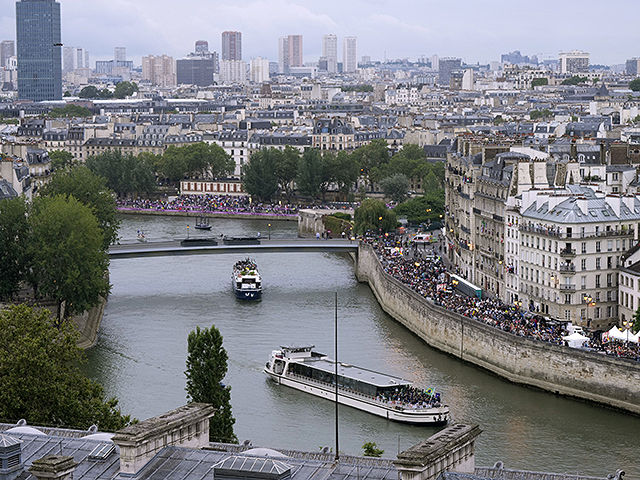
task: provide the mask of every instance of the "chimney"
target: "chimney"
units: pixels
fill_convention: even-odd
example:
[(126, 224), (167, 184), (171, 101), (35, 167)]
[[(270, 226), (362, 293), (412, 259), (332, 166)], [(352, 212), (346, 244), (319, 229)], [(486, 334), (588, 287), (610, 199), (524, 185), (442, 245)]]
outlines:
[(7, 435), (0, 434), (0, 480), (13, 480), (23, 473), (23, 467), (21, 457), (21, 441), (17, 439)]
[(191, 403), (171, 411), (129, 426), (119, 431), (112, 437), (112, 441), (120, 448), (120, 474), (134, 475), (139, 471), (163, 448), (169, 446), (180, 446), (188, 448), (199, 449), (209, 444), (209, 419), (214, 416), (215, 409), (211, 404), (197, 403)]
[(578, 197), (577, 202), (577, 204), (581, 211), (583, 215), (588, 215), (588, 201), (587, 197)]
[(635, 203), (635, 199), (633, 195), (625, 195), (623, 198), (623, 202), (632, 213), (634, 213)]
[(32, 465), (29, 469), (29, 472), (38, 480), (71, 480), (73, 472), (78, 464), (73, 460), (73, 457), (67, 456), (52, 455), (33, 461)]
[(622, 200), (620, 196), (616, 195), (607, 195), (606, 199), (606, 203), (608, 203), (611, 207), (615, 213), (617, 217), (620, 217), (621, 208)]
[(473, 474), (475, 470), (475, 441), (482, 432), (478, 425), (471, 425), (455, 424), (441, 431), (420, 443), (400, 453), (393, 463), (400, 472), (402, 480), (435, 480), (441, 473), (446, 471)]

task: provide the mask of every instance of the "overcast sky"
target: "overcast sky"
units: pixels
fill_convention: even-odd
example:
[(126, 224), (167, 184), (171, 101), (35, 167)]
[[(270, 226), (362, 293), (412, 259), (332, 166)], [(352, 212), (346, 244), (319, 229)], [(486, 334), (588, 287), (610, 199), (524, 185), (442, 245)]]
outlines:
[[(230, 30), (242, 31), (244, 61), (260, 55), (276, 62), (278, 37), (293, 34), (304, 35), (304, 61), (316, 61), (321, 53), (321, 36), (332, 33), (339, 36), (339, 61), (342, 61), (342, 37), (358, 36), (358, 57), (368, 55), (377, 60), (405, 58), (415, 60), (422, 55), (456, 56), (468, 63), (486, 63), (500, 59), (501, 54), (519, 49), (524, 55), (538, 55), (540, 60), (557, 57), (558, 52), (577, 49), (590, 52), (592, 64), (620, 64), (633, 57), (640, 57), (640, 2), (636, 0), (540, 0), (534, 1), (512, 0), (244, 0), (60, 0), (62, 16), (62, 39), (65, 45), (83, 47), (90, 51), (92, 61), (112, 59), (114, 46), (126, 46), (128, 58), (139, 65), (141, 56), (165, 54), (178, 58), (194, 50), (195, 40), (208, 40), (210, 50), (220, 51), (221, 31)], [(0, 0), (0, 34), (3, 39), (15, 39), (15, 0)]]

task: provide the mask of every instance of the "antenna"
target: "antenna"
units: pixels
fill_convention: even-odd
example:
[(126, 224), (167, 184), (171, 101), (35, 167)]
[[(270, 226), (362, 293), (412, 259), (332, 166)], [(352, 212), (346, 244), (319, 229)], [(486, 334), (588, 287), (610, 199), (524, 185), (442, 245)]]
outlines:
[(340, 461), (339, 460), (339, 439), (338, 416), (338, 302), (337, 282), (336, 280), (335, 299), (334, 301), (335, 305), (335, 419), (336, 453), (336, 462)]

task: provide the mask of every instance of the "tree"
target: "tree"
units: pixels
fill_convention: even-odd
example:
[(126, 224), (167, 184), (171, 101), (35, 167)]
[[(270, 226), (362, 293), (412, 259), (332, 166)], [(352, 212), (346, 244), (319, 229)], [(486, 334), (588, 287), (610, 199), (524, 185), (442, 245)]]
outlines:
[(540, 78), (534, 78), (532, 81), (532, 88), (534, 88), (538, 86), (544, 86), (548, 85), (548, 78), (544, 77)]
[(377, 444), (374, 442), (367, 442), (362, 447), (364, 451), (364, 456), (373, 457), (381, 457), (384, 452), (385, 451), (377, 448)]
[(363, 233), (368, 230), (381, 231), (391, 231), (395, 229), (397, 224), (397, 219), (395, 211), (387, 209), (385, 203), (379, 200), (371, 199), (364, 199), (360, 207), (354, 212), (355, 228), (357, 233)]
[(358, 148), (353, 154), (358, 161), (361, 171), (361, 173), (369, 182), (372, 191), (375, 182), (375, 178), (371, 179), (371, 171), (389, 162), (388, 146), (386, 140), (382, 139), (378, 139), (365, 146)]
[(90, 99), (99, 98), (100, 94), (100, 91), (95, 86), (91, 85), (83, 88), (82, 89), (78, 95), (79, 98), (88, 99)]
[(636, 333), (640, 331), (640, 306), (639, 306), (635, 313), (634, 317), (633, 332)]
[(384, 179), (380, 183), (380, 185), (387, 197), (397, 203), (401, 203), (407, 198), (409, 187), (409, 181), (406, 175), (402, 174), (395, 174)]
[(298, 191), (303, 195), (313, 198), (317, 196), (320, 191), (320, 186), (323, 181), (323, 158), (319, 150), (314, 148), (305, 151), (299, 163), (298, 175), (297, 179)]
[(77, 105), (72, 104), (68, 104), (62, 108), (54, 108), (49, 112), (48, 117), (54, 118), (65, 117), (88, 117), (92, 115), (91, 111), (85, 107)]
[(280, 188), (287, 198), (288, 203), (291, 204), (291, 200), (295, 187), (294, 183), (298, 173), (298, 167), (300, 160), (300, 154), (299, 150), (287, 145), (281, 155), (277, 157), (276, 168), (276, 174)]
[(73, 154), (69, 152), (61, 150), (48, 151), (48, 154), (52, 164), (52, 168), (55, 170), (64, 168), (69, 167), (72, 165), (74, 158)]
[(141, 192), (148, 193), (155, 191), (156, 187), (156, 181), (152, 166), (150, 162), (145, 161), (145, 157), (139, 158), (128, 154), (124, 156), (120, 150), (110, 150), (100, 154), (88, 157), (86, 161), (86, 166), (94, 173), (106, 179), (106, 186), (121, 195), (134, 195)]
[(406, 216), (409, 222), (413, 224), (419, 224), (431, 221), (439, 221), (444, 213), (444, 202), (445, 198), (443, 189), (426, 192), (425, 195), (411, 199), (397, 206), (394, 210), (398, 216)]
[(337, 155), (335, 161), (336, 161), (334, 175), (334, 180), (337, 186), (339, 192), (343, 199), (347, 200), (348, 196), (353, 192), (353, 188), (358, 178), (360, 172), (355, 157), (344, 151), (340, 151)]
[(231, 411), (230, 394), (230, 388), (222, 383), (227, 371), (228, 356), (223, 346), (223, 338), (217, 327), (213, 326), (211, 328), (202, 330), (198, 327), (188, 335), (188, 353), (185, 374), (187, 378), (187, 398), (194, 402), (212, 404), (216, 410), (215, 416), (210, 419), (209, 428), (209, 440), (215, 442), (237, 443), (238, 441), (233, 429), (235, 421)]
[(139, 91), (138, 85), (134, 82), (123, 81), (118, 83), (113, 93), (113, 97), (117, 99), (123, 99), (127, 97), (132, 96), (134, 93)]
[(78, 166), (74, 168), (57, 171), (51, 177), (49, 182), (41, 187), (39, 195), (52, 197), (58, 195), (72, 196), (90, 209), (97, 219), (99, 227), (103, 235), (103, 247), (105, 251), (117, 238), (117, 234), (120, 223), (116, 216), (117, 212), (117, 204), (112, 191), (106, 187), (105, 179), (96, 175), (85, 166)]
[(84, 430), (94, 424), (102, 431), (113, 431), (123, 428), (132, 422), (130, 416), (121, 414), (116, 398), (105, 399), (103, 386), (85, 377), (77, 365), (84, 360), (83, 352), (77, 345), (78, 332), (72, 324), (55, 325), (47, 310), (36, 310), (24, 305), (10, 307), (0, 312), (0, 366), (0, 418), (16, 421), (22, 418), (27, 419), (29, 423), (80, 428)]
[(28, 252), (28, 248), (30, 237), (27, 219), (28, 206), (24, 197), (17, 197), (0, 201), (0, 273), (0, 300), (9, 300), (20, 291), (21, 284), (25, 279), (30, 266), (30, 258)]
[(575, 75), (565, 80), (560, 84), (565, 85), (570, 85), (574, 86), (588, 81), (588, 77), (584, 76), (583, 77), (576, 75)]
[(165, 151), (163, 155), (157, 159), (155, 170), (158, 174), (171, 182), (178, 182), (187, 176), (187, 166), (185, 157), (179, 147), (172, 145), (170, 145)]
[(108, 254), (104, 250), (103, 235), (91, 210), (74, 198), (59, 195), (54, 197), (39, 197), (34, 200), (29, 220), (31, 227), (31, 253), (33, 262), (29, 280), (35, 291), (48, 298), (55, 300), (58, 305), (58, 320), (60, 321), (74, 314), (83, 312), (97, 305), (111, 290), (107, 279), (109, 260)]
[(636, 92), (640, 91), (640, 78), (636, 78), (630, 82), (629, 87), (631, 90)]
[(423, 179), (423, 189), (424, 193), (436, 190), (439, 188), (439, 182), (435, 174), (432, 169)]
[(264, 201), (271, 201), (272, 197), (278, 192), (278, 178), (276, 174), (276, 168), (281, 152), (276, 149), (272, 148), (258, 151), (252, 154), (248, 162), (244, 167), (242, 179), (245, 191), (251, 195), (259, 198)]

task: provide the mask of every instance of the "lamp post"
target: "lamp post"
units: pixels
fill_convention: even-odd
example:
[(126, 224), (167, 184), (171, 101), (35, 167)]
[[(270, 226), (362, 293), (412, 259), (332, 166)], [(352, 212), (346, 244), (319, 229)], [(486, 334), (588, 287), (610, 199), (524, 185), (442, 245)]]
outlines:
[(270, 240), (271, 239), (270, 232), (271, 227), (271, 223), (268, 224), (268, 230), (269, 228), (268, 233), (269, 231), (268, 235), (268, 239)]
[(590, 305), (595, 305), (595, 302), (593, 302), (593, 298), (589, 295), (584, 295), (583, 300), (586, 302), (587, 306), (586, 310), (587, 318), (587, 326), (590, 326), (590, 322), (588, 313), (588, 309)]
[(187, 226), (187, 239), (189, 239), (189, 228), (190, 228), (188, 224)]
[(379, 227), (379, 231), (380, 235), (382, 233), (381, 222), (383, 217), (381, 216), (378, 217), (379, 222), (378, 227)]
[(633, 323), (633, 322), (626, 320), (625, 319), (622, 323), (626, 330), (627, 338), (626, 343), (627, 341), (627, 345), (629, 341), (629, 330), (631, 327)]

